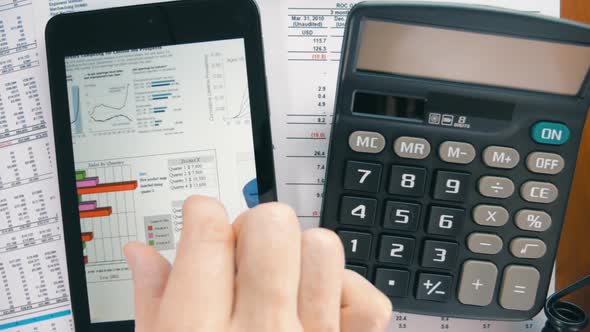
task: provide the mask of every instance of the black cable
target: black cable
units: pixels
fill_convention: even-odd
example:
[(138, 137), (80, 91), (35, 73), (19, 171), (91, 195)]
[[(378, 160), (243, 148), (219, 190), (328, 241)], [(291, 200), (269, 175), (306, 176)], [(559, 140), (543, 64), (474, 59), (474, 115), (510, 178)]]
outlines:
[(546, 302), (544, 309), (547, 320), (542, 332), (571, 332), (582, 331), (588, 324), (588, 317), (582, 308), (570, 302), (558, 301), (563, 297), (570, 294), (583, 287), (590, 285), (590, 274), (549, 297)]

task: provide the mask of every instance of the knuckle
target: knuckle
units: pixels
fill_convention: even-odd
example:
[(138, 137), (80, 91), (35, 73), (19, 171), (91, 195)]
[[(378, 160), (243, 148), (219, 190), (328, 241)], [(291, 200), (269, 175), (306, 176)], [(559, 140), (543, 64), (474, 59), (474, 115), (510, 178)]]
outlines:
[(342, 250), (342, 243), (338, 235), (330, 230), (323, 228), (314, 228), (304, 232), (302, 241), (306, 244), (309, 244), (320, 247), (321, 249), (338, 250)]
[(224, 222), (220, 222), (219, 220), (206, 219), (201, 223), (201, 227), (199, 227), (199, 234), (195, 235), (202, 241), (217, 242), (233, 242), (234, 240), (233, 232), (229, 223)]
[(227, 214), (223, 205), (218, 201), (212, 198), (201, 196), (190, 196), (185, 202), (183, 206), (183, 228), (182, 235), (192, 239), (197, 239), (201, 241), (215, 241), (224, 242), (233, 240), (233, 231), (227, 219)]
[(295, 212), (291, 207), (285, 204), (275, 202), (260, 205), (254, 208), (250, 211), (246, 225), (269, 226), (275, 228), (280, 228), (286, 230), (292, 230), (296, 229), (299, 231), (299, 226)]
[(343, 247), (340, 238), (332, 231), (327, 229), (321, 228), (313, 228), (315, 229), (308, 230), (303, 233), (302, 242), (304, 246), (311, 246), (318, 249), (318, 250), (327, 251), (332, 254), (343, 255)]
[(225, 211), (223, 205), (217, 200), (213, 198), (205, 196), (196, 195), (192, 195), (187, 198), (184, 202), (183, 207), (183, 212), (185, 215), (192, 214), (196, 214), (206, 212), (212, 210), (218, 211), (221, 210)]

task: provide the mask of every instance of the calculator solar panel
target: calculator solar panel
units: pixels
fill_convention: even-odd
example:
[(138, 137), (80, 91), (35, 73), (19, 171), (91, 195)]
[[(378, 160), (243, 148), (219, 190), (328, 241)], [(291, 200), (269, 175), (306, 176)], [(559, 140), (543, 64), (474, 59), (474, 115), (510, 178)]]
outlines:
[(584, 123), (590, 103), (590, 28), (575, 23), (484, 7), (413, 3), (360, 3), (351, 11), (345, 35), (321, 222), (323, 227), (335, 230), (343, 242), (348, 268), (360, 273), (391, 298), (396, 311), (479, 319), (525, 320), (541, 311), (549, 287)]

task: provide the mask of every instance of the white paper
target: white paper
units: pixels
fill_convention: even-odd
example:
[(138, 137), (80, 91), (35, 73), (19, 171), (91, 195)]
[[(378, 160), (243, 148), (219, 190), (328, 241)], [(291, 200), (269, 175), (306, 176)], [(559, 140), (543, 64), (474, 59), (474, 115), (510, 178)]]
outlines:
[[(0, 0), (0, 331), (47, 331), (64, 332), (73, 330), (71, 318), (59, 204), (59, 193), (55, 174), (54, 153), (44, 46), (44, 27), (47, 20), (57, 13), (135, 4), (156, 1), (128, 0)], [(329, 0), (259, 0), (262, 16), (276, 164), (279, 199), (295, 207), (304, 228), (318, 226), (329, 133), (345, 15), (353, 2)], [(452, 319), (396, 314), (392, 323), (392, 330), (435, 330), (505, 331), (540, 330), (540, 322), (525, 322), (515, 323), (467, 321)], [(479, 3), (559, 16), (559, 0), (493, 0), (465, 1), (454, 2)], [(290, 28), (295, 17), (303, 17), (307, 20), (320, 20), (327, 29), (316, 29), (315, 36), (326, 35), (317, 40), (313, 37), (300, 37), (302, 28)], [(326, 61), (310, 61), (325, 57)]]

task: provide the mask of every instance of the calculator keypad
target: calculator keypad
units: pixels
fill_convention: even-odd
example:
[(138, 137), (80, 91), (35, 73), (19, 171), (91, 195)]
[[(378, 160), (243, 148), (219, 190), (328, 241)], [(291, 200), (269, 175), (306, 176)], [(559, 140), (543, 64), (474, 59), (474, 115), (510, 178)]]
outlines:
[(473, 213), (473, 220), (478, 224), (484, 226), (497, 227), (501, 227), (508, 223), (510, 216), (508, 210), (501, 206), (488, 205), (482, 204), (474, 208)]
[(510, 252), (516, 257), (520, 258), (533, 259), (537, 259), (542, 258), (546, 254), (547, 250), (547, 246), (542, 240), (534, 238), (516, 238), (511, 241), (510, 248)]
[(386, 145), (386, 141), (383, 135), (379, 133), (375, 132), (363, 131), (356, 131), (350, 135), (349, 140), (349, 146), (354, 152), (373, 154), (377, 154), (383, 151)]
[[(453, 302), (472, 307), (496, 306), (508, 310), (527, 311), (534, 305), (540, 280), (540, 271), (534, 264), (547, 256), (550, 250), (543, 237), (553, 226), (552, 212), (548, 206), (559, 198), (559, 189), (551, 177), (562, 173), (566, 166), (564, 158), (555, 152), (537, 151), (522, 151), (501, 144), (478, 147), (462, 140), (444, 140), (436, 145), (423, 138), (411, 136), (398, 136), (383, 144), (381, 134), (374, 132), (356, 131), (348, 138), (352, 156), (342, 162), (343, 175), (342, 179), (337, 231), (344, 245), (348, 268), (366, 276), (389, 297), (429, 302)], [(511, 172), (524, 169), (529, 175), (528, 179), (512, 176)], [(505, 237), (507, 228), (515, 229), (513, 236)]]
[(348, 190), (352, 190), (376, 193), (379, 189), (381, 179), (382, 165), (377, 164), (353, 161), (348, 161), (345, 174), (344, 188)]
[(430, 211), (430, 215), (427, 228), (429, 234), (445, 236), (455, 236), (459, 234), (465, 218), (465, 210), (456, 208), (452, 208), (433, 206)]
[(417, 230), (421, 212), (421, 207), (419, 204), (394, 201), (387, 201), (383, 225), (384, 228), (388, 229), (406, 231), (413, 231)]
[(421, 160), (426, 158), (429, 156), (431, 149), (430, 143), (426, 140), (422, 138), (410, 137), (399, 137), (394, 143), (394, 151), (396, 155), (402, 158), (411, 159), (416, 159)]
[(518, 164), (520, 160), (520, 155), (516, 149), (506, 147), (494, 146), (490, 146), (485, 149), (483, 153), (483, 161), (488, 167), (502, 169), (511, 169), (515, 168)]
[(437, 171), (434, 193), (434, 199), (446, 201), (460, 202), (464, 201), (467, 197), (469, 187), (470, 175), (471, 174), (465, 173), (442, 171)]
[(496, 198), (505, 199), (510, 197), (514, 194), (515, 186), (512, 180), (508, 178), (503, 177), (489, 176), (483, 176), (479, 181), (479, 191), (481, 195), (490, 198)]
[(504, 272), (504, 278), (502, 282), (499, 301), (501, 306), (507, 309), (526, 311), (532, 309), (536, 296), (537, 289), (539, 284), (540, 274), (538, 270), (529, 266), (525, 266), (511, 265), (506, 268)]
[(547, 212), (543, 211), (523, 209), (516, 213), (515, 220), (516, 224), (521, 230), (537, 232), (544, 232), (548, 230), (551, 226), (552, 222), (552, 218)]
[(344, 246), (345, 256), (347, 260), (367, 260), (370, 256), (372, 241), (372, 235), (370, 234), (355, 232), (344, 231), (340, 231), (338, 234)]
[(450, 297), (452, 284), (452, 277), (446, 275), (428, 274), (424, 273), (419, 275), (418, 283), (417, 287), (416, 296), (417, 299), (422, 300), (442, 302), (447, 302)]
[(528, 181), (522, 185), (521, 190), (521, 195), (524, 200), (534, 203), (549, 204), (555, 201), (558, 197), (559, 193), (557, 187), (551, 183), (545, 182), (532, 181)]
[(430, 268), (448, 269), (449, 270), (455, 267), (458, 255), (458, 243), (428, 240), (425, 241), (422, 258), (422, 266)]
[(376, 287), (389, 296), (394, 297), (406, 297), (408, 294), (409, 283), (410, 275), (408, 271), (402, 270), (387, 269), (379, 268), (376, 272), (375, 283)]
[(375, 219), (377, 204), (377, 199), (362, 198), (358, 197), (344, 196), (342, 200), (340, 212), (340, 222), (343, 224), (352, 225), (369, 226), (373, 224)]
[(378, 259), (380, 262), (402, 265), (408, 265), (412, 262), (415, 246), (415, 240), (411, 238), (392, 236), (382, 236), (381, 241)]
[(471, 252), (479, 254), (494, 255), (498, 253), (502, 250), (503, 246), (503, 240), (499, 236), (494, 234), (480, 233), (472, 233), (467, 239), (467, 247)]
[(530, 171), (534, 173), (541, 174), (555, 175), (561, 173), (565, 167), (565, 163), (564, 159), (560, 155), (552, 153), (537, 152), (533, 152), (528, 156), (527, 161), (527, 166)]
[(493, 263), (483, 261), (469, 260), (464, 263), (462, 270), (458, 294), (458, 300), (464, 304), (478, 306), (488, 306), (492, 301), (498, 274), (498, 268)]
[(393, 165), (391, 169), (391, 174), (389, 186), (389, 193), (393, 195), (417, 197), (420, 197), (424, 195), (427, 176), (427, 171), (423, 168)]
[(476, 156), (476, 151), (472, 144), (461, 142), (456, 142), (448, 141), (441, 144), (439, 150), (439, 155), (440, 159), (444, 161), (449, 163), (460, 164), (470, 164), (474, 160)]

